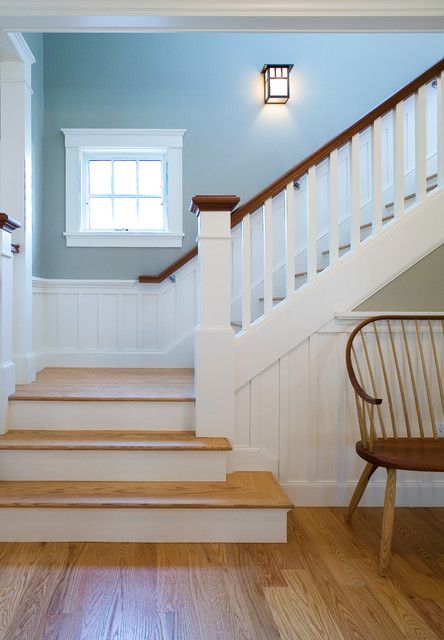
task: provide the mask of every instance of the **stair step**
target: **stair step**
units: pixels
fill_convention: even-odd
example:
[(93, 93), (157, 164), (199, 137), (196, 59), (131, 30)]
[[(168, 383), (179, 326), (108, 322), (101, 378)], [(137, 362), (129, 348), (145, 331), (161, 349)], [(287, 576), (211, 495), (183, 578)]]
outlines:
[(231, 451), (231, 446), (228, 440), (222, 437), (199, 437), (192, 431), (135, 431), (79, 430), (11, 430), (0, 436), (0, 451), (9, 450), (98, 450), (177, 451)]
[[(301, 272), (295, 273), (295, 278), (298, 278), (307, 276), (307, 271), (305, 271)], [(320, 273), (326, 268), (324, 267), (322, 268), (318, 268), (316, 271), (316, 273)]]
[(194, 371), (189, 369), (161, 369), (83, 368), (46, 368), (38, 373), (35, 381), (30, 384), (22, 385), (17, 385), (15, 393), (9, 399), (13, 401), (45, 401), (52, 402), (61, 401), (106, 402), (193, 402), (195, 398), (194, 391)]
[(236, 472), (228, 475), (225, 481), (217, 482), (0, 482), (0, 541), (130, 541), (197, 542), (202, 541), (253, 542), (282, 542), (286, 540), (286, 512), (293, 506), (270, 472)]
[(180, 401), (170, 401), (166, 400), (151, 402), (141, 402), (104, 400), (69, 400), (59, 399), (59, 401), (26, 401), (14, 400), (9, 402), (9, 428), (23, 430), (46, 430), (50, 429), (59, 430), (117, 430), (126, 431), (143, 430), (148, 431), (183, 430), (187, 431), (194, 428), (195, 422), (195, 403), (186, 400)]
[(191, 431), (173, 432), (125, 431), (121, 432), (102, 430), (91, 431), (49, 430), (11, 430), (0, 437), (0, 480), (29, 481), (145, 481), (219, 481), (225, 479), (227, 468), (227, 454), (232, 448), (227, 438), (198, 437)]
[[(416, 197), (416, 193), (412, 193), (410, 194), (409, 194), (404, 197), (404, 201), (407, 201)], [(427, 193), (435, 189), (438, 185), (436, 184), (434, 185), (430, 185), (426, 187), (426, 191)], [(386, 209), (390, 208), (394, 206), (394, 201), (387, 203), (385, 206)], [(431, 177), (426, 179), (428, 180), (432, 178), (432, 175)], [(437, 177), (435, 173), (433, 177)]]
[(0, 508), (89, 508), (93, 507), (108, 508), (181, 508), (289, 508), (293, 506), (273, 476), (270, 472), (237, 472), (227, 475), (226, 481), (218, 482), (48, 482), (41, 481), (31, 482), (0, 482)]

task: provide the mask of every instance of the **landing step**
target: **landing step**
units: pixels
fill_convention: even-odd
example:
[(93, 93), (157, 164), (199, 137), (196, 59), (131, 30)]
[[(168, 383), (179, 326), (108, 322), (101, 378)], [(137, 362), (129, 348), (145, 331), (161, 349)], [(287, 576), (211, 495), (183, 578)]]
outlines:
[(194, 389), (194, 371), (190, 369), (169, 369), (75, 368), (46, 368), (38, 373), (35, 381), (30, 384), (22, 385), (17, 385), (16, 391), (9, 399), (13, 401), (43, 401), (122, 402), (193, 402), (195, 398)]
[(122, 481), (218, 481), (225, 480), (227, 468), (227, 454), (232, 448), (226, 438), (197, 437), (192, 431), (171, 432), (163, 431), (116, 431), (98, 430), (94, 431), (78, 430), (11, 430), (0, 437), (0, 480), (29, 481)]
[(228, 475), (225, 482), (162, 482), (146, 483), (124, 482), (0, 482), (0, 541), (118, 541), (191, 542), (207, 541), (248, 542), (284, 542), (286, 538), (286, 513), (293, 506), (270, 472), (239, 472)]

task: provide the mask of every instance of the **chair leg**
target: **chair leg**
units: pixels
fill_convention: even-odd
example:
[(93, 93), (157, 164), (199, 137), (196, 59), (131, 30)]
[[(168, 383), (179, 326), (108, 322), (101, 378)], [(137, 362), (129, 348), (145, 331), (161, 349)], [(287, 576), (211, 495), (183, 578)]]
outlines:
[(349, 523), (355, 511), (358, 506), (364, 492), (371, 477), (376, 470), (377, 466), (370, 463), (366, 463), (366, 465), (361, 475), (350, 502), (347, 513), (346, 517), (346, 521)]
[(385, 576), (387, 572), (390, 561), (394, 519), (396, 484), (396, 469), (388, 468), (387, 471), (387, 479), (384, 504), (382, 527), (380, 553), (380, 561), (379, 563), (380, 575)]

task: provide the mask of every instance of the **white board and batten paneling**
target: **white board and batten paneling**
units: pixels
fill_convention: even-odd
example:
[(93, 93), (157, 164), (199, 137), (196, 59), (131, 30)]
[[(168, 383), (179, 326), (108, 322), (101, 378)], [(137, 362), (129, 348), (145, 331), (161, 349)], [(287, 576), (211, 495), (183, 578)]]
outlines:
[[(347, 505), (364, 463), (355, 453), (354, 447), (359, 435), (353, 391), (345, 367), (345, 348), (349, 333), (366, 314), (352, 313), (335, 319), (305, 340), (238, 390), (236, 394), (236, 429), (232, 463), (234, 469), (270, 469), (277, 475), (282, 486), (296, 505)], [(402, 472), (398, 478), (397, 505), (444, 505), (444, 479), (441, 474)], [(382, 505), (385, 485), (385, 472), (379, 469), (364, 495), (363, 505)], [(381, 335), (382, 344), (388, 340), (388, 332)]]
[(34, 311), (34, 347), (40, 369), (47, 366), (193, 367), (193, 337), (195, 326), (195, 309), (196, 259), (183, 266), (176, 276), (176, 281), (172, 283), (169, 279), (159, 284), (139, 284), (135, 281), (89, 280), (49, 280), (34, 278), (33, 285)]

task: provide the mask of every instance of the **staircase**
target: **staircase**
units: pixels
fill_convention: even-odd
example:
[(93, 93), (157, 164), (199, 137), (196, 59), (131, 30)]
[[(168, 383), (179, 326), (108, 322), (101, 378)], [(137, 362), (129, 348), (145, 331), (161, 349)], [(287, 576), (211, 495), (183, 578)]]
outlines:
[[(291, 503), (270, 471), (282, 472), (281, 456), (289, 437), (269, 433), (268, 422), (284, 422), (289, 410), (289, 365), (279, 361), (331, 320), (337, 310), (350, 309), (444, 241), (444, 60), (427, 71), (239, 208), (237, 196), (194, 196), (191, 209), (199, 218), (198, 247), (156, 276), (141, 276), (141, 283), (153, 283), (172, 276), (197, 255), (196, 304), (195, 370), (44, 369), (33, 384), (18, 386), (8, 401), (7, 432), (0, 436), (0, 540), (216, 541), (273, 542), (286, 541), (286, 515)], [(311, 440), (306, 453), (311, 457), (316, 444)], [(413, 135), (414, 144), (406, 144), (405, 135)], [(13, 331), (1, 342), (9, 345)], [(12, 306), (0, 303), (3, 314)], [(1, 273), (10, 280), (13, 270)], [(5, 241), (4, 257), (10, 258)]]
[(136, 541), (227, 541), (284, 541), (286, 537), (286, 514), (291, 505), (272, 474), (265, 472), (226, 473), (232, 446), (226, 437), (198, 437), (192, 428), (194, 407), (193, 372), (188, 370), (118, 370), (46, 369), (29, 385), (20, 385), (10, 399), (10, 430), (0, 436), (0, 540), (29, 541), (47, 540)]

